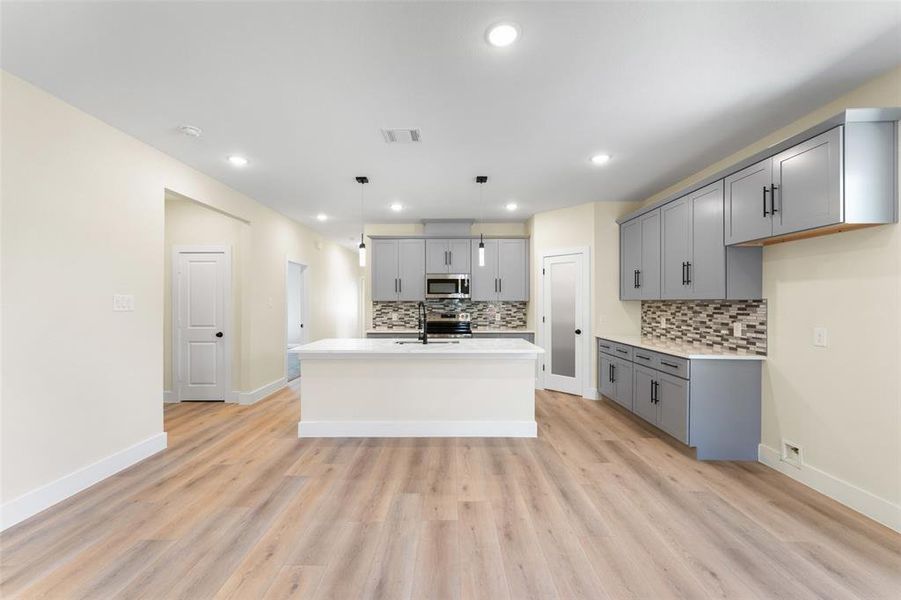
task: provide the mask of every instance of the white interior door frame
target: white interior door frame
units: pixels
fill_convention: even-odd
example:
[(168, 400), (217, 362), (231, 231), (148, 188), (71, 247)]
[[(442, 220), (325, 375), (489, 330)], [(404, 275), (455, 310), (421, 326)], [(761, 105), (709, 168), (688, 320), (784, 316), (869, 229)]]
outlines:
[(225, 367), (225, 402), (236, 402), (237, 398), (232, 392), (232, 343), (231, 339), (234, 331), (232, 308), (232, 268), (231, 247), (225, 244), (220, 245), (176, 245), (172, 247), (171, 262), (171, 334), (172, 360), (171, 371), (173, 380), (172, 401), (181, 402), (179, 381), (182, 349), (179, 340), (179, 326), (177, 317), (179, 308), (179, 258), (180, 254), (213, 253), (223, 253), (225, 262), (224, 291), (224, 307), (226, 327), (224, 334), (223, 348)]
[[(574, 247), (543, 251), (539, 258), (539, 269), (544, 269), (545, 258), (572, 255), (580, 255), (582, 268), (582, 301), (581, 328), (583, 333), (580, 337), (581, 347), (582, 396), (589, 399), (596, 399), (597, 393), (591, 382), (591, 346), (592, 332), (591, 317), (592, 307), (591, 300), (593, 292), (591, 278), (591, 251), (590, 246), (580, 246)], [(542, 272), (537, 279), (539, 283), (536, 295), (536, 343), (547, 351), (547, 337), (546, 328), (550, 325), (542, 320), (545, 313), (545, 277)], [(540, 387), (545, 388), (547, 353), (542, 358), (543, 368), (539, 369)]]

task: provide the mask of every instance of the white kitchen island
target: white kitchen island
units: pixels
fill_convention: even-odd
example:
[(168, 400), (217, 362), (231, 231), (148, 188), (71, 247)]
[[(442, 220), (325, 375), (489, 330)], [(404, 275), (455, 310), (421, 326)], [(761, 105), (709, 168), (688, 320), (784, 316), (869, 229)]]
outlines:
[(433, 340), (427, 345), (408, 340), (380, 339), (324, 339), (292, 349), (301, 358), (301, 419), (298, 425), (298, 437), (537, 437), (534, 398), (536, 361), (543, 349), (522, 339), (477, 339)]

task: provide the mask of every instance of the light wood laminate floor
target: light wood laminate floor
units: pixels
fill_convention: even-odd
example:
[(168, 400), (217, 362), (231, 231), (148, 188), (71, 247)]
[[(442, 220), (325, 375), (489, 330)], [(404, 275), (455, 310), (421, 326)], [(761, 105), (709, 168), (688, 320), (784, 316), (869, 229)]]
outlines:
[(753, 463), (700, 463), (617, 406), (548, 392), (538, 392), (539, 439), (529, 440), (471, 439), (296, 439), (299, 399), (288, 389), (254, 406), (190, 403), (165, 407), (169, 449), (2, 534), (0, 567), (2, 597), (67, 598), (477, 598), (498, 599), (654, 598), (897, 598), (901, 585), (901, 536), (761, 465)]

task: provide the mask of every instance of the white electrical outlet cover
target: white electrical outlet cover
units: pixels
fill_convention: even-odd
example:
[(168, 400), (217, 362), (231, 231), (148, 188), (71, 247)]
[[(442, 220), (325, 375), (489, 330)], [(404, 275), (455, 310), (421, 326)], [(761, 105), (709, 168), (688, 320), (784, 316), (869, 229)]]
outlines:
[(742, 331), (743, 327), (741, 322), (736, 322), (734, 323), (733, 324), (733, 335), (736, 337), (741, 337), (742, 335)]

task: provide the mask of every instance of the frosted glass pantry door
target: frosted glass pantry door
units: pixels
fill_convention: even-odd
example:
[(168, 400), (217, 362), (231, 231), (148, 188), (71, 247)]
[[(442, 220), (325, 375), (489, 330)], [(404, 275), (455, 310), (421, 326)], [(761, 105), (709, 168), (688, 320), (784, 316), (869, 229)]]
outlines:
[(582, 331), (583, 297), (583, 274), (581, 253), (545, 257), (543, 265), (544, 297), (544, 309), (545, 383), (546, 388), (574, 394), (582, 394), (584, 376), (582, 335), (589, 335)]

